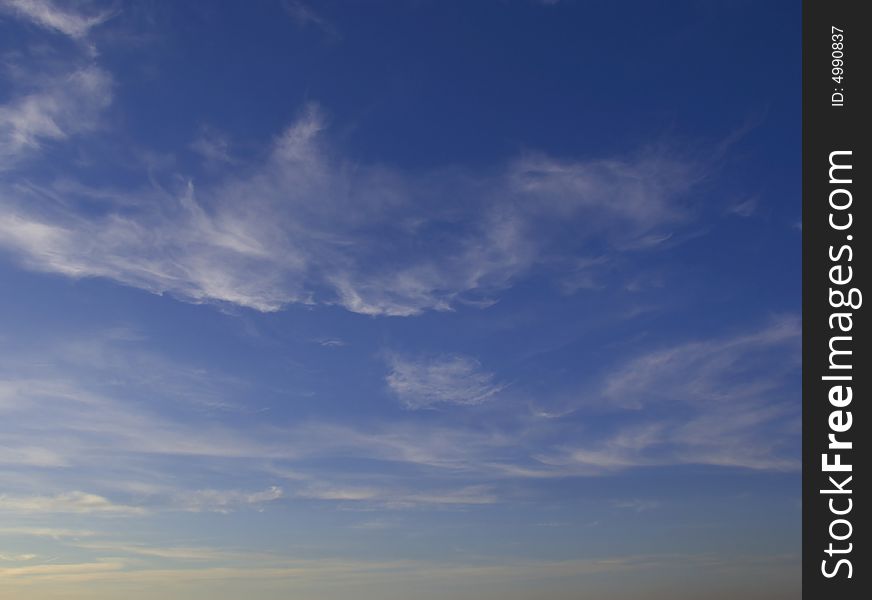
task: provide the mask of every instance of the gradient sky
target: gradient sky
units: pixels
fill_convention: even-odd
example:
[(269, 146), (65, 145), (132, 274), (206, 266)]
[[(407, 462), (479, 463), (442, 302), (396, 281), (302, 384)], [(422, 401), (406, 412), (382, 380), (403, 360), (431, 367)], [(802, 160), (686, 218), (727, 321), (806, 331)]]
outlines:
[(0, 19), (0, 598), (380, 600), (785, 599), (798, 597), (800, 583), (800, 6), (798, 2), (405, 1), (52, 3), (48, 0), (1, 0)]

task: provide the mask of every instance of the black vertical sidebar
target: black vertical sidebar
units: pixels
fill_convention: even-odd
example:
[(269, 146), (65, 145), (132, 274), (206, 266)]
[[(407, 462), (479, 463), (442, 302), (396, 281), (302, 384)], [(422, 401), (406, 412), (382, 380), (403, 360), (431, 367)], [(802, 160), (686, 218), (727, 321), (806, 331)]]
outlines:
[(872, 590), (872, 566), (869, 549), (872, 539), (867, 527), (872, 477), (868, 467), (872, 443), (872, 413), (866, 406), (870, 401), (872, 367), (865, 351), (869, 343), (868, 308), (864, 306), (872, 297), (863, 298), (870, 268), (867, 237), (872, 234), (868, 205), (871, 201), (869, 181), (872, 176), (867, 137), (872, 108), (866, 78), (872, 76), (868, 51), (872, 22), (861, 17), (863, 2), (808, 0), (803, 3), (802, 93), (803, 281), (803, 593), (806, 599), (852, 600), (861, 598), (860, 589)]

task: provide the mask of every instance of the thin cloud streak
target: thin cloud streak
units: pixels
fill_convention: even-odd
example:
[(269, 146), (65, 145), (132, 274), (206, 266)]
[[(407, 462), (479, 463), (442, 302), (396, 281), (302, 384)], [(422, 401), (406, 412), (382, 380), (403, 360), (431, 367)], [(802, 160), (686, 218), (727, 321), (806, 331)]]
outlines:
[(29, 21), (38, 26), (67, 36), (75, 40), (82, 40), (87, 37), (91, 29), (101, 24), (110, 18), (114, 14), (110, 11), (99, 12), (89, 15), (79, 12), (65, 10), (50, 0), (1, 0), (0, 9)]
[(0, 495), (0, 512), (10, 512), (18, 514), (53, 514), (60, 513), (114, 515), (142, 515), (147, 512), (141, 507), (113, 503), (103, 496), (77, 491), (50, 496), (42, 496), (36, 495), (30, 496)]

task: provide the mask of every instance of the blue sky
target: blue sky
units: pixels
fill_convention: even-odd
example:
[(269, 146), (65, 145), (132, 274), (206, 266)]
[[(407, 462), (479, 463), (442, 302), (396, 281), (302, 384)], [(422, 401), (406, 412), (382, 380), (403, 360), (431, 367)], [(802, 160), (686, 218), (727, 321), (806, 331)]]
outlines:
[(61, 598), (378, 598), (625, 599), (636, 598), (793, 598), (799, 591), (800, 505), (800, 6), (792, 2), (372, 2), (56, 3), (45, 0), (0, 1), (0, 469), (0, 598)]

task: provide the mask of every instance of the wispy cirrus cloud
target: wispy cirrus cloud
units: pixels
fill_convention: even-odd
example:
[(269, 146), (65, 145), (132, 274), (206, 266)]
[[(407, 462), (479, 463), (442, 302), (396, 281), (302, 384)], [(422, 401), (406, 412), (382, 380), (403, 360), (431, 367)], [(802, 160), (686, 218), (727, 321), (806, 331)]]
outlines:
[[(1, 0), (0, 9), (31, 22), (40, 27), (60, 33), (76, 40), (81, 40), (87, 37), (91, 29), (101, 24), (111, 17), (113, 12), (105, 10), (92, 10), (88, 12), (78, 10), (70, 10), (51, 0)], [(87, 3), (79, 3), (78, 8), (87, 8)]]
[(479, 362), (471, 357), (456, 355), (443, 356), (434, 358), (416, 359), (405, 358), (398, 355), (392, 355), (389, 360), (390, 371), (386, 377), (386, 381), (391, 391), (396, 395), (406, 408), (415, 409), (429, 408), (440, 405), (476, 405), (488, 401), (506, 386), (497, 382), (494, 374), (483, 370)]
[[(35, 89), (0, 106), (0, 171), (8, 170), (21, 161), (36, 154), (47, 143), (57, 142), (94, 130), (97, 125), (100, 113), (112, 102), (112, 79), (103, 69), (90, 65), (38, 82)], [(16, 224), (23, 229), (18, 232), (17, 242), (25, 244), (27, 239), (38, 240), (42, 234), (48, 234), (49, 228), (33, 222), (22, 221)], [(17, 235), (15, 222), (3, 218), (4, 236)]]
[(787, 471), (799, 468), (795, 447), (798, 443), (800, 404), (786, 385), (796, 374), (800, 365), (800, 322), (795, 316), (777, 318), (768, 326), (756, 332), (687, 343), (648, 352), (630, 360), (607, 375), (599, 396), (604, 405), (622, 413), (620, 425), (586, 445), (567, 445), (561, 451), (537, 456), (545, 464), (580, 472), (610, 472), (629, 468), (684, 464), (698, 464), (766, 470)]
[(177, 494), (173, 506), (191, 512), (208, 512), (229, 513), (242, 508), (252, 507), (257, 508), (266, 503), (281, 499), (285, 494), (279, 486), (272, 486), (267, 489), (258, 491), (226, 490), (220, 490), (210, 489), (189, 491)]
[[(63, 7), (48, 0), (0, 0), (0, 15), (8, 15), (71, 38), (80, 43), (72, 50), (49, 44), (38, 49), (26, 48), (4, 57), (3, 67), (9, 76), (10, 86), (6, 102), (0, 106), (0, 171), (8, 184), (0, 193), (8, 197), (17, 185), (30, 178), (16, 179), (15, 169), (41, 157), (47, 150), (100, 129), (100, 118), (113, 100), (113, 77), (96, 62), (96, 50), (88, 40), (89, 31), (110, 17), (110, 12), (87, 9), (92, 5), (84, 4)], [(12, 235), (15, 231), (5, 231), (3, 235)], [(32, 228), (29, 233), (40, 235)]]
[(216, 164), (231, 164), (237, 161), (231, 156), (230, 142), (226, 135), (213, 128), (207, 127), (202, 127), (200, 133), (189, 146), (191, 150), (198, 154), (209, 163)]
[[(596, 414), (620, 413), (621, 419), (602, 421), (595, 430), (585, 424), (586, 407), (537, 423), (502, 418), (499, 426), (420, 421), (413, 412), (401, 421), (354, 423), (313, 420), (280, 422), (256, 412), (239, 424), (217, 423), (202, 417), (233, 403), (231, 386), (221, 383), (208, 403), (189, 398), (188, 386), (209, 387), (213, 374), (199, 371), (189, 384), (185, 365), (170, 366), (141, 354), (135, 334), (121, 330), (83, 342), (72, 340), (41, 350), (33, 360), (24, 352), (4, 353), (6, 372), (0, 368), (1, 457), (10, 469), (64, 468), (51, 477), (33, 471), (9, 502), (20, 508), (31, 490), (60, 489), (65, 480), (58, 474), (69, 473), (78, 487), (105, 499), (120, 493), (153, 510), (226, 511), (259, 508), (283, 497), (367, 503), (386, 508), (486, 503), (502, 498), (504, 481), (604, 475), (634, 468), (691, 464), (788, 471), (798, 466), (790, 447), (796, 439), (797, 406), (783, 390), (783, 380), (791, 375), (781, 359), (761, 362), (760, 357), (788, 356), (797, 349), (799, 335), (795, 320), (784, 319), (757, 332), (683, 344), (642, 354), (618, 366), (606, 376)], [(496, 395), (504, 384), (471, 359), (453, 356), (418, 362), (397, 358), (392, 383), (403, 402), (417, 408), (484, 401)], [(176, 474), (201, 471), (204, 467), (226, 474), (224, 487), (179, 486)], [(86, 496), (65, 496), (34, 498), (30, 506), (87, 506)], [(419, 489), (411, 490), (403, 483), (402, 468), (420, 473)], [(321, 474), (312, 465), (327, 460), (334, 467)], [(112, 369), (114, 384), (103, 384), (105, 369)], [(99, 511), (100, 501), (92, 497), (91, 510)], [(730, 385), (717, 383), (739, 372)], [(288, 486), (276, 487), (276, 478), (287, 479)], [(649, 389), (663, 390), (663, 395), (648, 396)], [(237, 478), (242, 471), (257, 484)], [(37, 367), (40, 379), (28, 376)], [(363, 474), (373, 479), (361, 484)]]
[[(698, 342), (692, 342), (654, 351), (632, 359), (608, 377), (603, 390), (604, 397), (612, 404), (626, 408), (637, 408), (663, 402), (677, 402), (701, 405), (711, 409), (715, 403), (728, 402), (734, 406), (738, 401), (760, 399), (770, 390), (781, 386), (786, 372), (799, 366), (798, 344), (800, 337), (800, 322), (796, 317), (788, 316), (776, 320), (767, 327), (752, 333)], [(784, 359), (779, 361), (765, 360), (773, 351)]]
[[(533, 154), (481, 175), (451, 169), (413, 175), (386, 166), (359, 164), (342, 157), (324, 138), (325, 121), (321, 111), (311, 104), (297, 121), (279, 136), (263, 164), (201, 183), (189, 179), (172, 189), (102, 190), (89, 196), (103, 198), (100, 210), (87, 216), (76, 211), (77, 195), (69, 186), (54, 191), (52, 182), (5, 189), (1, 244), (28, 268), (75, 277), (103, 277), (156, 293), (169, 293), (189, 301), (225, 303), (270, 312), (292, 303), (340, 305), (353, 312), (370, 315), (409, 316), (431, 310), (446, 311), (464, 304), (486, 306), (546, 257), (562, 256), (594, 242), (608, 245), (613, 252), (634, 251), (688, 220), (683, 195), (695, 180), (692, 166), (663, 156), (646, 155), (626, 160), (567, 161)], [(556, 240), (554, 224), (573, 222), (572, 234)]]
[[(412, 492), (390, 475), (396, 465), (463, 473), (478, 471), (483, 456), (498, 456), (512, 441), (499, 434), (398, 423), (371, 424), (366, 426), (324, 422), (279, 422), (270, 416), (259, 418), (252, 412), (245, 424), (217, 423), (205, 415), (223, 414), (233, 388), (224, 383), (215, 388), (214, 374), (162, 362), (138, 349), (143, 341), (130, 331), (123, 328), (42, 347), (33, 356), (26, 351), (4, 352), (4, 367), (0, 371), (0, 460), (9, 471), (22, 473), (20, 480), (10, 481), (2, 505), (9, 511), (116, 513), (151, 511), (229, 512), (261, 508), (286, 496), (284, 489), (274, 485), (277, 475), (284, 479), (287, 467), (325, 459), (338, 463), (331, 471), (338, 478), (360, 472), (360, 467), (342, 467), (346, 460), (367, 459), (369, 473), (388, 478), (373, 491), (362, 491), (358, 483), (332, 484), (331, 477), (306, 467), (305, 475), (293, 478), (289, 497), (328, 500), (364, 500), (379, 506), (395, 508), (412, 505), (476, 504), (489, 501), (490, 493), (456, 484), (446, 487), (433, 482)], [(225, 474), (221, 485), (213, 488), (178, 483), (178, 473), (200, 473), (204, 469)], [(45, 495), (45, 491), (72, 485), (94, 491)], [(114, 509), (114, 497), (130, 498), (138, 508)], [(239, 486), (241, 473), (265, 487)], [(198, 392), (192, 399), (190, 387)]]

